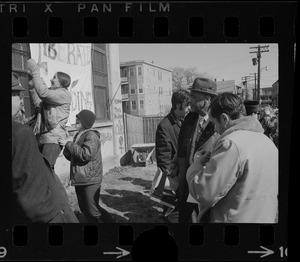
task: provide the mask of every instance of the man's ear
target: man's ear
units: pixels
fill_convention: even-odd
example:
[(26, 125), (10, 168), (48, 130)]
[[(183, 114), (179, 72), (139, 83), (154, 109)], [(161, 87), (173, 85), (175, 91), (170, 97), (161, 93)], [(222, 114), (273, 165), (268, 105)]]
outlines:
[(222, 123), (223, 122), (225, 124), (227, 124), (229, 121), (230, 120), (228, 115), (224, 113), (222, 113), (220, 117)]

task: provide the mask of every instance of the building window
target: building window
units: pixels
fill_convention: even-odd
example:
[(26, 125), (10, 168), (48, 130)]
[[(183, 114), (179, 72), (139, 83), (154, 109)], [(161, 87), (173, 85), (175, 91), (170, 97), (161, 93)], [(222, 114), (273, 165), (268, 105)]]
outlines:
[(140, 109), (144, 109), (144, 100), (140, 100)]
[(131, 108), (132, 110), (136, 110), (136, 101), (131, 101)]
[(139, 93), (144, 93), (143, 89), (143, 85), (141, 84), (139, 84)]
[(162, 81), (162, 72), (158, 72), (158, 80), (161, 81)]
[(125, 85), (121, 87), (121, 94), (128, 94), (128, 85)]
[(138, 75), (141, 76), (142, 76), (142, 67), (138, 67)]
[(105, 87), (98, 86), (94, 86), (94, 93), (95, 111), (96, 119), (98, 120), (102, 120), (109, 119), (109, 113), (107, 103), (108, 102), (106, 98), (107, 96), (107, 88)]
[(129, 68), (130, 76), (131, 77), (135, 76), (134, 75), (134, 68), (132, 67)]
[(128, 76), (127, 73), (127, 68), (123, 68), (125, 69), (121, 70), (121, 77), (127, 77)]
[(92, 44), (92, 66), (93, 76), (94, 94), (95, 114), (97, 120), (109, 120), (110, 116), (108, 104), (109, 91), (108, 86), (107, 60), (106, 49), (106, 44)]
[(29, 44), (25, 43), (14, 43), (16, 44), (12, 44), (12, 72), (18, 76), (20, 82), (25, 89), (22, 93), (24, 96), (24, 103), (25, 117), (29, 117), (33, 115), (34, 115), (35, 112), (34, 107), (29, 94), (28, 89), (28, 83), (29, 81), (27, 72), (25, 67), (27, 61), (30, 57), (30, 49)]
[(163, 94), (163, 88), (161, 87), (159, 87), (159, 94)]
[(136, 93), (135, 86), (136, 85), (132, 84), (130, 86), (130, 92), (131, 94), (135, 94)]

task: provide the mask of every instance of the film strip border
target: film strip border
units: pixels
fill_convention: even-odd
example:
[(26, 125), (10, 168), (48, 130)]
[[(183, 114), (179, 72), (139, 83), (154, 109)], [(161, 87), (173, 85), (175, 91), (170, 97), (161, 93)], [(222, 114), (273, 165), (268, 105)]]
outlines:
[[(153, 37), (160, 38), (165, 38), (171, 36), (169, 18), (162, 15), (162, 17), (153, 17)], [(135, 36), (134, 19), (133, 17), (126, 17), (124, 16), (119, 18), (116, 27), (118, 29), (117, 33), (119, 37), (126, 38), (130, 38)], [(47, 18), (47, 30), (46, 30), (48, 37), (64, 37), (64, 18), (55, 16)], [(94, 38), (99, 36), (99, 17), (85, 17), (82, 21), (82, 36), (88, 38), (94, 37)], [(240, 35), (240, 18), (232, 16), (234, 17), (225, 17), (223, 23), (223, 35), (228, 38), (237, 37)], [(262, 37), (273, 37), (275, 33), (275, 22), (273, 17), (264, 16), (258, 19), (258, 34)], [(204, 21), (203, 17), (190, 17), (188, 20), (187, 32), (189, 37), (205, 37), (204, 28)], [(28, 28), (28, 17), (20, 17), (18, 16), (13, 18), (13, 37), (26, 37), (30, 36)]]
[(50, 259), (54, 260), (73, 259), (109, 259), (125, 257), (133, 259), (142, 258), (162, 258), (167, 254), (171, 260), (191, 260), (197, 258), (220, 260), (240, 260), (246, 258), (250, 260), (256, 260), (265, 257), (275, 260), (286, 260), (288, 255), (287, 243), (283, 239), (287, 236), (276, 234), (277, 225), (214, 225), (210, 224), (190, 225), (147, 225), (143, 224), (135, 225), (101, 225), (87, 224), (74, 227), (69, 224), (64, 225), (16, 225), (2, 235), (1, 243), (5, 238), (6, 245), (0, 246), (0, 259), (22, 259), (37, 260)]
[(296, 2), (287, 1), (251, 3), (235, 2), (207, 2), (201, 3), (192, 2), (137, 2), (67, 3), (8, 3), (0, 4), (0, 22), (6, 30), (1, 33), (11, 37), (15, 40), (30, 39), (31, 41), (46, 40), (58, 41), (64, 39), (72, 42), (80, 40), (88, 41), (133, 42), (139, 41), (148, 42), (187, 42), (208, 42), (263, 41), (267, 42), (281, 39), (286, 37), (295, 41), (296, 33)]
[[(5, 40), (0, 45), (4, 53), (1, 65), (4, 75), (10, 76), (10, 67), (6, 65), (11, 63), (11, 44), (15, 42), (94, 42), (137, 43), (141, 42), (156, 43), (279, 43), (280, 79), (284, 79), (289, 91), (281, 93), (281, 101), (292, 101), (293, 94), (291, 90), (294, 82), (290, 76), (294, 69), (294, 45), (296, 41), (297, 21), (297, 1), (252, 3), (234, 2), (226, 3), (222, 2), (202, 3), (193, 2), (129, 3), (92, 2), (88, 3), (14, 3), (6, 2), (0, 4), (0, 37)], [(290, 162), (289, 151), (290, 147), (288, 143), (280, 151), (280, 166), (279, 223), (275, 225), (226, 225), (222, 224), (184, 225), (177, 224), (163, 225), (147, 224), (119, 225), (12, 225), (0, 224), (0, 260), (23, 259), (96, 259), (134, 259), (135, 254), (152, 257), (158, 254), (167, 253), (175, 260), (207, 259), (222, 260), (259, 260), (263, 258), (275, 260), (287, 260), (287, 210), (289, 165), (284, 164)], [(281, 131), (282, 137), (290, 137), (291, 126)], [(282, 111), (291, 112), (292, 103), (287, 103)], [(10, 78), (3, 81), (9, 85)], [(292, 119), (285, 119), (289, 124)]]

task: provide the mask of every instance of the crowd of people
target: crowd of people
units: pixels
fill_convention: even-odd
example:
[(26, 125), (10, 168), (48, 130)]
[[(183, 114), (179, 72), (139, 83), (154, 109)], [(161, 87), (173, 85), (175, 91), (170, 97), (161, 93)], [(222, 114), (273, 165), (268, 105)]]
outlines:
[[(180, 129), (178, 133), (178, 123), (170, 121), (169, 116), (162, 120), (157, 129), (156, 138), (156, 149), (157, 167), (162, 170), (168, 170), (162, 174), (172, 181), (177, 177), (179, 182), (175, 194), (171, 197), (166, 188), (160, 194), (163, 201), (171, 203), (174, 207), (167, 212), (165, 207), (164, 212), (167, 221), (173, 223), (209, 222), (236, 223), (274, 223), (278, 221), (278, 109), (273, 116), (269, 107), (261, 107), (257, 101), (244, 101), (237, 95), (229, 93), (216, 94), (216, 82), (203, 78), (196, 78), (190, 90), (188, 104), (186, 98), (174, 99), (183, 95), (181, 90), (173, 93), (171, 115), (176, 108), (184, 108), (187, 113), (184, 118), (180, 117)], [(161, 139), (164, 137), (172, 137), (173, 139)]]
[(252, 100), (245, 100), (244, 103), (246, 111), (246, 115), (255, 115), (257, 118), (261, 123), (264, 129), (264, 134), (266, 135), (273, 141), (277, 148), (279, 147), (278, 141), (279, 127), (279, 111), (277, 107), (273, 107), (269, 105), (260, 106), (258, 101)]
[[(261, 107), (257, 101), (244, 101), (237, 95), (230, 93), (216, 94), (216, 82), (205, 78), (196, 78), (190, 90), (178, 90), (173, 93), (171, 101), (172, 105), (171, 111), (157, 126), (155, 146), (158, 171), (162, 173), (160, 186), (151, 193), (169, 205), (164, 205), (163, 213), (168, 223), (198, 223), (202, 222), (245, 223), (277, 223), (278, 208), (278, 110), (269, 106)], [(72, 210), (64, 187), (55, 172), (54, 166), (60, 153), (70, 162), (70, 181), (75, 190), (80, 210), (88, 223), (111, 223), (115, 222), (110, 213), (100, 206), (99, 202), (103, 173), (100, 134), (93, 126), (96, 118), (95, 114), (88, 110), (82, 110), (76, 116), (76, 126), (77, 132), (71, 142), (65, 126), (70, 115), (71, 95), (68, 90), (71, 80), (68, 74), (61, 72), (54, 73), (49, 89), (39, 74), (39, 69), (34, 59), (29, 59), (27, 63), (30, 77), (29, 92), (35, 108), (35, 116), (25, 120), (22, 92), (26, 90), (21, 85), (16, 75), (12, 74), (12, 155), (13, 213), (14, 223), (78, 223), (79, 221)], [(167, 181), (171, 185), (168, 189), (164, 188)]]

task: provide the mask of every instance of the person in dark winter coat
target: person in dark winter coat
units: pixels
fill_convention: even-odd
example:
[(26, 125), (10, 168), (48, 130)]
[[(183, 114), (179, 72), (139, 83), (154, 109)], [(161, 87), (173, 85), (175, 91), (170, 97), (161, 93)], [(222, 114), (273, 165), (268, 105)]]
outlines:
[(167, 170), (171, 170), (171, 166), (172, 160), (177, 153), (178, 137), (181, 126), (185, 116), (189, 111), (189, 95), (188, 91), (184, 90), (180, 90), (174, 92), (171, 99), (172, 103), (171, 111), (159, 124), (156, 131), (156, 141), (155, 145), (157, 165), (164, 173)]
[(103, 222), (106, 223), (112, 223), (114, 221), (110, 214), (103, 208), (99, 204), (101, 186), (103, 174), (102, 160), (101, 147), (100, 134), (96, 129), (92, 129), (96, 117), (94, 113), (88, 110), (81, 110), (76, 116), (76, 126), (79, 131), (74, 137), (73, 142), (60, 139), (57, 141), (63, 146), (65, 146), (63, 153), (67, 160), (71, 161), (70, 174), (71, 185), (75, 186), (75, 189), (79, 206), (87, 221), (93, 223)]
[[(173, 93), (171, 98), (172, 106), (171, 111), (159, 124), (156, 131), (156, 138), (155, 143), (156, 157), (157, 167), (160, 168), (163, 174), (169, 174), (175, 182), (177, 179), (177, 188), (175, 184), (173, 190), (175, 191), (177, 190), (179, 181), (178, 175), (178, 168), (176, 165), (172, 165), (172, 162), (176, 156), (177, 152), (179, 131), (185, 116), (189, 110), (189, 92), (185, 90), (178, 90)], [(165, 197), (161, 200), (173, 203), (175, 197), (170, 197), (170, 199), (165, 199), (169, 197)], [(165, 207), (163, 211), (166, 211)]]
[(198, 203), (189, 198), (189, 191), (186, 179), (186, 173), (188, 168), (193, 162), (193, 157), (197, 150), (204, 149), (211, 150), (213, 144), (218, 136), (215, 132), (213, 124), (208, 119), (208, 107), (212, 98), (216, 96), (216, 83), (211, 80), (204, 78), (196, 78), (190, 90), (191, 104), (191, 111), (185, 118), (179, 133), (178, 142), (178, 152), (179, 180), (179, 198), (174, 211), (168, 218), (170, 222), (177, 222), (181, 223), (192, 222), (191, 218), (193, 211), (198, 212)]
[[(13, 120), (12, 123), (12, 179), (13, 199), (12, 203), (13, 219), (14, 224), (21, 223), (79, 223), (70, 206), (66, 192), (58, 177), (53, 172), (47, 159), (43, 157), (39, 150), (35, 136), (31, 128), (25, 125), (19, 123)], [(19, 96), (20, 92), (25, 90), (19, 83), (17, 79), (13, 75), (12, 84), (12, 120), (22, 107), (21, 100)]]

